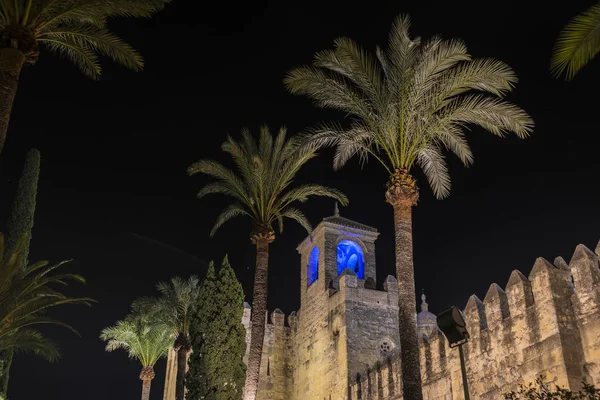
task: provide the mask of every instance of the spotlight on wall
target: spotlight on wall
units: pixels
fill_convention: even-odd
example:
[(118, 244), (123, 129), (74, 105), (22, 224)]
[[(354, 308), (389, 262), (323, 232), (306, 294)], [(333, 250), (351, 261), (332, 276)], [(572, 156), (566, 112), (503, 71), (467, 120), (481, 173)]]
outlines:
[(455, 306), (437, 316), (437, 325), (444, 334), (449, 342), (450, 348), (459, 346), (465, 343), (469, 340), (469, 335), (466, 327), (466, 323), (460, 310)]
[(458, 347), (459, 351), (465, 400), (470, 400), (469, 394), (464, 355), (462, 346), (469, 340), (469, 334), (466, 328), (466, 323), (460, 310), (455, 305), (448, 310), (442, 313), (437, 316), (437, 323), (439, 328), (446, 337), (449, 343), (449, 348)]

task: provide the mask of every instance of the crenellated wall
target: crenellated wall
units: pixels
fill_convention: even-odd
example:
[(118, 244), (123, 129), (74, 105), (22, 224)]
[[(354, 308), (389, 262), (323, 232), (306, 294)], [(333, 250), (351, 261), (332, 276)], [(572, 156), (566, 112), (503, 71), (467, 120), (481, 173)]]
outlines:
[[(300, 310), (286, 317), (279, 309), (265, 316), (267, 320), (257, 400), (401, 400), (401, 362), (399, 354), (398, 283), (392, 275), (385, 278), (382, 291), (376, 289), (375, 244), (378, 234), (375, 229), (344, 218), (337, 213), (326, 219), (297, 247), (301, 257)], [(552, 263), (542, 258), (537, 258), (527, 278), (518, 269), (512, 272), (504, 288), (495, 283), (490, 286), (482, 300), (474, 294), (469, 298), (463, 310), (471, 340), (464, 346), (467, 372), (471, 398), (485, 400), (502, 399), (504, 393), (517, 389), (520, 383), (528, 384), (542, 374), (547, 381), (574, 390), (580, 389), (582, 379), (600, 387), (600, 242), (594, 253), (583, 245), (578, 245), (569, 263), (559, 256)], [(463, 390), (458, 350), (449, 348), (447, 341), (436, 326), (436, 316), (429, 311), (424, 294), (421, 312), (417, 315), (424, 400), (463, 400)], [(338, 244), (352, 240), (362, 251), (364, 270), (344, 266), (344, 250), (340, 251)], [(175, 353), (170, 351), (164, 400), (174, 400)], [(251, 308), (246, 302), (242, 322), (246, 329), (246, 341), (249, 346), (251, 327)], [(356, 269), (365, 279), (358, 279)]]
[[(578, 245), (568, 265), (560, 256), (552, 263), (540, 257), (536, 260), (528, 278), (517, 270), (513, 271), (504, 290), (495, 283), (491, 285), (482, 302), (475, 294), (468, 299), (464, 313), (471, 339), (464, 347), (471, 397), (478, 399), (501, 399), (503, 394), (517, 388), (520, 383), (530, 383), (543, 374), (547, 381), (571, 389), (580, 389), (582, 379), (600, 386), (600, 293), (599, 244), (596, 254), (583, 245)], [(424, 383), (424, 399), (429, 400), (463, 399), (462, 379), (457, 349), (450, 349), (444, 336), (439, 332), (421, 342), (421, 371)], [(350, 385), (348, 399), (368, 399), (389, 400), (401, 398), (400, 358), (397, 354), (367, 370)]]
[[(285, 325), (285, 314), (280, 310), (276, 308), (267, 321), (265, 333), (261, 363), (259, 387), (257, 397), (262, 400), (286, 400), (290, 399), (291, 383), (292, 376), (291, 371), (293, 350), (290, 332), (290, 328)], [(246, 354), (243, 362), (247, 362), (250, 341), (251, 323), (250, 319), (251, 313), (251, 307), (246, 303), (244, 303), (244, 313), (242, 321), (246, 331)]]

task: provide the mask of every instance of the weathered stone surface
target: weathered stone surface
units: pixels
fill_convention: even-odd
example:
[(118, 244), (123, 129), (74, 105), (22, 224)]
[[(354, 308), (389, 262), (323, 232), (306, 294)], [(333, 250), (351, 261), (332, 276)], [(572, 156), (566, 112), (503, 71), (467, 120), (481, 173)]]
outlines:
[[(401, 362), (398, 351), (398, 331), (397, 280), (391, 276), (385, 277), (384, 291), (374, 290), (364, 283), (369, 277), (376, 281), (374, 258), (374, 243), (378, 233), (372, 228), (361, 230), (361, 224), (345, 223), (343, 218), (335, 218), (320, 224), (298, 248), (301, 258), (301, 306), (299, 311), (291, 313), (286, 327), (284, 314), (277, 309), (271, 314), (265, 337), (258, 400), (392, 400), (401, 399)], [(552, 264), (542, 258), (537, 258), (528, 279), (519, 270), (512, 271), (504, 292), (497, 284), (491, 284), (482, 303), (475, 294), (469, 298), (464, 312), (471, 340), (464, 346), (471, 399), (500, 400), (503, 394), (544, 375), (546, 380), (567, 388), (578, 390), (583, 379), (600, 387), (600, 272), (598, 255), (579, 244), (568, 266), (560, 256)], [(421, 337), (421, 366), (424, 400), (463, 400), (462, 383), (458, 350), (449, 348), (445, 337), (437, 330)], [(341, 239), (361, 242), (365, 257), (365, 279), (359, 279), (352, 270), (346, 270), (338, 276), (336, 247)], [(320, 247), (317, 281), (307, 286), (308, 257), (314, 245)], [(245, 305), (243, 322), (247, 330), (247, 342), (251, 330), (249, 306)], [(173, 376), (175, 365), (169, 356), (169, 376)]]
[(563, 270), (568, 271), (570, 270), (569, 266), (566, 262), (563, 257), (559, 256), (557, 257), (556, 257), (553, 264), (556, 267)]

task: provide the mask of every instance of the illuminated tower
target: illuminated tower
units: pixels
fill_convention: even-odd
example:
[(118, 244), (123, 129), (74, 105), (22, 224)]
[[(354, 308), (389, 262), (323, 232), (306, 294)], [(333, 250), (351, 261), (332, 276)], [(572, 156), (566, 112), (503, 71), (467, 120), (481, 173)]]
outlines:
[(292, 331), (294, 352), (293, 361), (293, 399), (343, 399), (347, 397), (348, 384), (369, 366), (387, 357), (398, 344), (398, 328), (397, 285), (395, 278), (388, 276), (384, 283), (384, 290), (376, 290), (375, 242), (379, 234), (376, 229), (340, 216), (337, 206), (334, 215), (324, 219), (298, 247), (301, 258), (301, 306), (297, 316), (290, 321)]

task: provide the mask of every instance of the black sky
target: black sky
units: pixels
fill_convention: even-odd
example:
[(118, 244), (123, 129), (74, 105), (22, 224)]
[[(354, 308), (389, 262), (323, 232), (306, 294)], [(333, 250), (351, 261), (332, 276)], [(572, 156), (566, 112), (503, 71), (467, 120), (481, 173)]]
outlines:
[[(55, 315), (73, 324), (82, 333), (80, 338), (57, 328), (44, 331), (59, 343), (64, 357), (54, 365), (31, 356), (19, 356), (13, 365), (9, 394), (11, 400), (40, 398), (68, 400), (130, 399), (140, 395), (139, 366), (122, 352), (106, 353), (98, 336), (101, 329), (125, 316), (133, 298), (152, 294), (155, 283), (175, 275), (203, 274), (207, 260), (220, 259), (227, 253), (247, 292), (251, 292), (254, 250), (248, 239), (250, 225), (242, 220), (230, 223), (212, 240), (207, 236), (223, 198), (196, 200), (193, 195), (208, 180), (185, 176), (186, 167), (198, 158), (213, 157), (225, 161), (218, 147), (227, 133), (236, 135), (245, 124), (255, 131), (264, 122), (274, 129), (285, 123), (291, 132), (342, 116), (314, 108), (308, 99), (287, 95), (281, 83), (287, 69), (310, 62), (313, 52), (330, 47), (335, 37), (350, 36), (369, 49), (386, 42), (388, 29), (397, 13), (409, 12), (413, 20), (412, 34), (428, 37), (433, 34), (464, 39), (472, 55), (496, 57), (512, 65), (521, 80), (510, 99), (527, 110), (536, 121), (535, 133), (529, 140), (499, 139), (475, 128), (468, 136), (475, 155), (475, 164), (467, 170), (451, 157), (452, 193), (449, 199), (437, 202), (421, 179), (421, 200), (414, 213), (414, 238), (417, 289), (424, 288), (434, 314), (454, 304), (463, 307), (473, 292), (482, 298), (493, 281), (504, 286), (512, 269), (519, 269), (527, 275), (536, 257), (570, 256), (578, 242), (594, 248), (599, 238), (598, 92), (600, 60), (593, 61), (571, 84), (551, 78), (547, 69), (555, 36), (570, 17), (588, 8), (593, 1), (546, 2), (522, 1), (487, 2), (477, 1), (368, 2), (326, 1), (232, 3), (176, 0), (162, 13), (150, 21), (115, 21), (114, 29), (144, 54), (147, 69), (139, 75), (105, 62), (105, 76), (99, 83), (84, 78), (71, 64), (45, 53), (35, 67), (24, 70), (5, 149), (0, 158), (0, 221), (6, 221), (26, 150), (35, 146), (42, 152), (42, 170), (32, 250), (32, 259), (74, 259), (73, 269), (88, 277), (88, 285), (67, 289), (72, 295), (89, 295), (100, 302), (91, 308), (75, 307), (56, 311)], [(326, 151), (301, 172), (298, 182), (318, 182), (342, 189), (352, 202), (341, 214), (379, 229), (381, 235), (377, 243), (378, 283), (394, 271), (392, 211), (384, 201), (385, 172), (372, 161), (363, 171), (355, 161), (338, 173), (331, 170), (331, 153)], [(287, 314), (299, 307), (299, 257), (295, 248), (305, 235), (299, 227), (290, 222), (272, 246), (269, 279), (269, 309), (280, 308)], [(314, 225), (334, 211), (331, 201), (313, 200), (304, 209)], [(164, 363), (159, 363), (151, 397), (162, 399)]]

